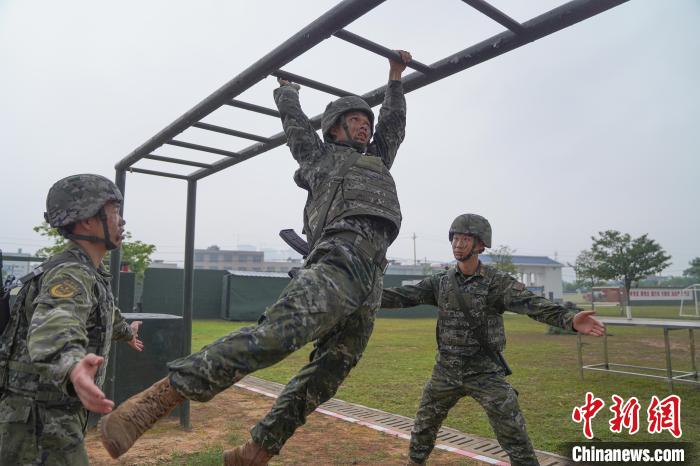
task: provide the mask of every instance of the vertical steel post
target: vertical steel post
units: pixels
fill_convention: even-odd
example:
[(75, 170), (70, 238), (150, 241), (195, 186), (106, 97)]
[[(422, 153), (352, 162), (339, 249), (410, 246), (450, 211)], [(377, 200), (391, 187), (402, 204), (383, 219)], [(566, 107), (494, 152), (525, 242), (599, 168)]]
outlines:
[(577, 351), (578, 361), (580, 374), (580, 378), (583, 382), (584, 378), (583, 360), (582, 353), (582, 348), (583, 344), (581, 334), (577, 334)]
[(698, 378), (698, 373), (696, 363), (695, 350), (694, 331), (691, 327), (689, 330), (689, 346), (691, 359), (692, 369), (694, 374), (693, 375), (696, 381)]
[(607, 327), (604, 328), (603, 345), (604, 361), (605, 369), (608, 370), (610, 369), (609, 365), (608, 346), (608, 340)]
[(669, 328), (666, 327), (663, 329), (664, 333), (665, 351), (666, 355), (667, 373), (668, 381), (671, 392), (673, 392), (673, 374), (671, 357), (670, 344), (669, 332)]
[[(118, 300), (119, 296), (120, 282), (121, 250), (119, 248), (112, 251), (110, 255), (110, 272), (112, 275), (111, 287), (115, 302), (119, 304)], [(106, 371), (106, 379), (104, 385), (107, 389), (106, 397), (114, 401), (116, 380), (116, 357), (117, 353), (115, 345), (112, 345), (109, 357), (109, 366)], [(125, 184), (126, 172), (122, 169), (116, 169), (115, 183), (121, 192), (123, 197), (125, 196)], [(123, 201), (120, 207), (120, 213), (123, 217), (124, 205)]]
[[(186, 220), (185, 253), (184, 271), (183, 310), (183, 324), (184, 354), (188, 356), (191, 352), (192, 326), (193, 294), (194, 245), (196, 204), (196, 198), (197, 180), (189, 179), (188, 181)], [(181, 426), (186, 429), (191, 429), (190, 416), (190, 406), (188, 400), (181, 406), (180, 422)]]
[[(112, 292), (116, 300), (118, 300), (120, 283), (120, 273), (121, 249), (116, 249), (111, 252), (110, 261), (110, 271), (112, 275)], [(123, 197), (125, 195), (125, 182), (126, 174), (125, 170), (116, 169), (115, 183), (121, 192)], [(121, 203), (120, 209), (120, 213), (123, 217), (124, 207), (124, 202)]]

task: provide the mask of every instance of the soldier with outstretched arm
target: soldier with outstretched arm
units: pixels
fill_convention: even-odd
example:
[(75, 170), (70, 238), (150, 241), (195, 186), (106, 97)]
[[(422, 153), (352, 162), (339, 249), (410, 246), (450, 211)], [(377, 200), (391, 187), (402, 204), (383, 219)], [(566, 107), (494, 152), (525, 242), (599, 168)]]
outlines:
[(84, 444), (87, 410), (99, 413), (109, 413), (115, 404), (101, 391), (112, 339), (126, 341), (136, 351), (143, 351), (143, 342), (138, 338), (139, 320), (128, 325), (115, 304), (110, 285), (110, 274), (102, 267), (102, 260), (110, 250), (118, 248), (122, 242), (125, 223), (120, 214), (121, 193), (114, 183), (100, 175), (82, 174), (61, 179), (52, 186), (47, 196), (45, 220), (69, 241), (65, 250), (52, 256), (22, 280), (23, 284), (12, 307), (6, 327), (0, 340), (0, 465), (56, 465), (77, 466), (89, 464)]
[(248, 374), (276, 363), (311, 341), (316, 342), (309, 363), (288, 383), (270, 411), (251, 431), (252, 439), (242, 446), (224, 452), (224, 464), (229, 465), (264, 465), (275, 455), (315, 408), (332, 397), (362, 355), (371, 334), (381, 295), (386, 251), (399, 232), (401, 215), (395, 184), (389, 171), (404, 137), (406, 109), (400, 77), (411, 55), (401, 51), (401, 61), (390, 60), (389, 81), (375, 131), (373, 111), (364, 100), (356, 96), (343, 97), (327, 105), (322, 122), (322, 141), (299, 105), (299, 85), (281, 80), (274, 94), (291, 153), (299, 165), (293, 179), (308, 195), (304, 213), (304, 232), (308, 238), (310, 253), (276, 302), (268, 307), (257, 325), (239, 329), (205, 347), (201, 351), (169, 363), (169, 376), (128, 400), (100, 422), (103, 445), (114, 459), (126, 452), (141, 434), (185, 399), (207, 401)]
[(455, 219), (449, 230), (449, 239), (457, 263), (455, 267), (427, 278), (415, 285), (383, 289), (381, 308), (402, 308), (425, 304), (438, 306), (437, 338), (438, 352), (431, 379), (425, 386), (412, 431), (409, 453), (409, 465), (424, 464), (435, 445), (437, 434), (450, 409), (464, 396), (471, 396), (484, 408), (501, 447), (507, 452), (513, 465), (537, 465), (538, 461), (526, 430), (524, 418), (517, 401), (517, 393), (504, 378), (511, 373), (502, 354), (505, 344), (505, 334), (502, 315), (506, 310), (525, 315), (540, 322), (589, 335), (603, 336), (604, 325), (593, 317), (594, 311), (577, 312), (532, 294), (524, 285), (505, 273), (481, 263), (478, 257), (486, 247), (491, 247), (491, 226), (484, 217), (474, 214), (462, 214)]

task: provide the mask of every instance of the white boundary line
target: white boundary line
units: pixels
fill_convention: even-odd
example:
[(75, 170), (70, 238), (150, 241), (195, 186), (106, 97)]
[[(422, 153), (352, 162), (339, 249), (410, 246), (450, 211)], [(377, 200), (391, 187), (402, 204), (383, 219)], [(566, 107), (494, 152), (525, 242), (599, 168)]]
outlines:
[[(403, 439), (410, 440), (410, 436), (402, 432), (386, 428), (372, 423), (336, 413), (320, 408), (316, 408), (317, 412), (352, 423), (364, 426)], [(510, 463), (485, 456), (466, 450), (461, 449), (438, 443), (434, 446), (436, 448), (454, 453), (493, 465), (500, 466), (509, 466)], [(244, 383), (238, 382), (235, 386), (276, 399), (278, 395), (262, 390)]]

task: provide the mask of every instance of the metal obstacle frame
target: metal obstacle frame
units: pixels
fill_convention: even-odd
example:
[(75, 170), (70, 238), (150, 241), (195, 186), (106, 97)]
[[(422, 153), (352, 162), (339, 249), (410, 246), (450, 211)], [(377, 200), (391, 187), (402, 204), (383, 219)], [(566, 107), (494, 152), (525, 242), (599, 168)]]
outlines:
[[(235, 99), (242, 93), (270, 75), (296, 82), (304, 86), (336, 96), (351, 95), (347, 91), (283, 70), (284, 66), (325, 40), (334, 37), (383, 57), (398, 59), (398, 54), (390, 49), (343, 29), (381, 4), (386, 0), (344, 0), (257, 61), (163, 129), (117, 163), (115, 183), (125, 195), (126, 173), (160, 176), (184, 180), (187, 185), (183, 312), (185, 348), (186, 355), (191, 351), (191, 328), (193, 297), (193, 262), (197, 182), (213, 174), (264, 153), (287, 142), (284, 132), (264, 136), (202, 122), (204, 118), (223, 107), (232, 106), (248, 111), (279, 118), (279, 112), (266, 106)], [(572, 0), (521, 24), (483, 0), (462, 0), (465, 4), (505, 27), (504, 31), (448, 56), (430, 65), (423, 64), (415, 57), (408, 67), (416, 71), (402, 78), (404, 92), (409, 93), (582, 21), (624, 3), (629, 0)], [(236, 152), (194, 143), (176, 138), (189, 127), (255, 141), (252, 145)], [(136, 165), (143, 160), (196, 167), (195, 171), (187, 175), (141, 168)], [(158, 155), (153, 152), (163, 145), (173, 145), (193, 152), (192, 160)], [(115, 271), (112, 284), (114, 295), (118, 297), (120, 254), (118, 250), (111, 254), (111, 270)], [(361, 95), (372, 106), (377, 106), (383, 100), (386, 84)], [(206, 152), (224, 156), (214, 163), (203, 163), (196, 159), (197, 152)], [(189, 409), (185, 408), (180, 422), (189, 429)], [(320, 128), (321, 114), (310, 119), (314, 129)]]

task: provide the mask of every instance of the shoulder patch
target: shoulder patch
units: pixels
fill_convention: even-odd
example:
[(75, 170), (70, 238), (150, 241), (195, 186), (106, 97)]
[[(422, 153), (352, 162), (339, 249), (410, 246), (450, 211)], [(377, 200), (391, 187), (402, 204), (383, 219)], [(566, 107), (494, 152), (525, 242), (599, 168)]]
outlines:
[(49, 290), (50, 296), (56, 298), (71, 298), (75, 296), (79, 293), (79, 289), (75, 282), (71, 279), (65, 278), (58, 283), (53, 285)]

